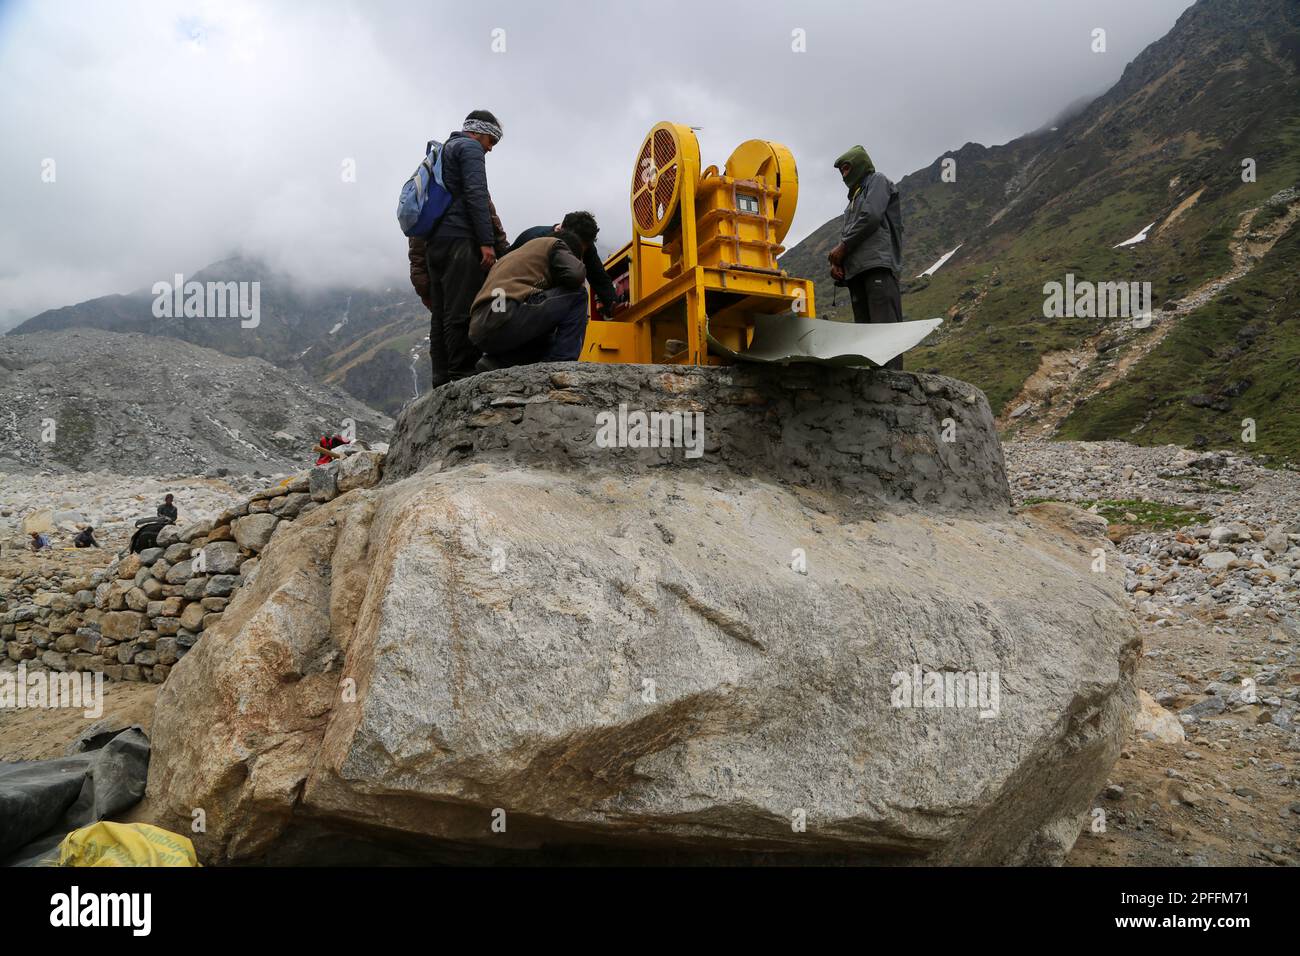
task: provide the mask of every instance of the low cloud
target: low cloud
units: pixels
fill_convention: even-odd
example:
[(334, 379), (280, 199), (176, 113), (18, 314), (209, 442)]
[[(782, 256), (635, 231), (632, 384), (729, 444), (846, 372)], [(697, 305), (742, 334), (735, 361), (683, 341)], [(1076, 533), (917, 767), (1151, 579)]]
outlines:
[[(488, 161), (492, 192), (510, 234), (581, 207), (594, 211), (602, 225), (602, 247), (615, 248), (630, 234), (627, 193), (635, 150), (653, 122), (670, 118), (698, 127), (705, 165), (720, 164), (744, 138), (770, 138), (789, 144), (800, 164), (801, 202), (790, 244), (841, 210), (844, 195), (831, 159), (856, 141), (896, 180), (967, 141), (1002, 142), (1041, 125), (1074, 99), (1115, 82), (1131, 57), (1169, 29), (1190, 0), (1087, 0), (1064, 10), (1037, 0), (795, 3), (757, 0), (738, 18), (731, 7), (672, 1), (652, 7), (592, 2), (421, 5), (394, 2), (175, 2), (61, 0), (0, 5), (0, 328), (44, 310), (99, 295), (138, 289), (236, 253), (262, 258), (307, 283), (390, 284), (403, 279), (405, 243), (393, 217), (399, 186), (419, 162), (426, 139), (445, 137), (471, 108), (493, 109), (507, 133)], [(1109, 51), (1095, 55), (1089, 43), (1094, 27), (1107, 29)], [(806, 52), (793, 52), (795, 30), (806, 36)]]

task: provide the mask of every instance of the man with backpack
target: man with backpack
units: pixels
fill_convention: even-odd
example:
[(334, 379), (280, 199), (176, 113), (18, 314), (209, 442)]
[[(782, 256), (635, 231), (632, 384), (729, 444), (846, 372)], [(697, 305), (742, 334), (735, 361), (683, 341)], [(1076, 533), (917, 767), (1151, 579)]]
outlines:
[(469, 333), (472, 342), (485, 353), (477, 365), (477, 372), (538, 362), (575, 361), (580, 357), (588, 316), (583, 259), (586, 246), (574, 232), (563, 231), (531, 240), (496, 262), (472, 305)]
[(485, 157), (502, 138), (501, 124), (489, 110), (475, 110), (466, 117), (461, 131), (453, 132), (441, 150), (443, 184), (450, 195), (450, 203), (425, 242), (431, 316), (430, 349), (434, 387), (475, 374), (475, 363), (480, 355), (469, 340), (470, 309), (487, 273), (497, 261), (497, 235), (492, 223), (493, 209), (487, 183)]
[(170, 493), (165, 496), (164, 502), (157, 507), (156, 514), (171, 523), (176, 523), (178, 516), (178, 512), (174, 504), (174, 496)]
[[(848, 285), (855, 323), (890, 323), (904, 321), (898, 278), (901, 270), (902, 217), (898, 187), (875, 168), (865, 149), (858, 144), (834, 161), (848, 189), (849, 204), (845, 211), (840, 242), (830, 251), (831, 274), (837, 285)], [(886, 368), (903, 371), (903, 360), (901, 354), (886, 364)]]
[(599, 228), (593, 215), (586, 211), (575, 211), (565, 215), (562, 222), (551, 226), (537, 226), (525, 230), (517, 236), (509, 251), (513, 251), (534, 239), (559, 234), (563, 231), (573, 232), (583, 241), (586, 250), (583, 259), (587, 280), (600, 303), (603, 316), (609, 319), (615, 312), (617, 295), (613, 282), (605, 270), (597, 249), (596, 240)]

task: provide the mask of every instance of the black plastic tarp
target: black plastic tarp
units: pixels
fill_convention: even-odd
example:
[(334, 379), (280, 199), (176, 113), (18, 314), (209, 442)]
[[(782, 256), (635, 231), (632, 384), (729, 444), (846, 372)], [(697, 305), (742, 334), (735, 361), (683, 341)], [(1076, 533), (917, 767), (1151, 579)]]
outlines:
[(150, 751), (149, 740), (139, 727), (130, 727), (105, 740), (100, 737), (87, 741), (88, 751), (48, 760), (0, 763), (0, 860), (7, 866), (36, 865), (49, 862), (53, 850), (68, 832), (121, 813), (136, 804), (144, 794)]

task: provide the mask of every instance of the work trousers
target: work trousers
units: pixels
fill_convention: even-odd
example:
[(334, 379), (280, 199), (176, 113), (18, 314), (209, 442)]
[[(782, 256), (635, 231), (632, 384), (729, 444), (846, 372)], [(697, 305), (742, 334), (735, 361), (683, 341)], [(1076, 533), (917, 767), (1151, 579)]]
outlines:
[(477, 343), (491, 360), (502, 367), (553, 361), (576, 361), (580, 356), (588, 319), (588, 298), (585, 289), (574, 290), (554, 288), (534, 294), (522, 302), (509, 304), (509, 314), (481, 337)]
[(470, 341), (468, 333), (471, 304), (483, 285), (485, 275), (481, 265), (481, 251), (475, 241), (469, 238), (430, 239), (427, 244), (427, 258), (431, 315), (430, 352), (432, 367), (432, 387), (436, 388), (448, 382), (475, 374), (475, 366), (480, 354)]
[[(897, 279), (889, 268), (875, 268), (866, 270), (847, 279), (855, 324), (903, 322), (901, 294)], [(901, 355), (889, 361), (885, 367), (897, 371), (903, 371), (903, 359)]]

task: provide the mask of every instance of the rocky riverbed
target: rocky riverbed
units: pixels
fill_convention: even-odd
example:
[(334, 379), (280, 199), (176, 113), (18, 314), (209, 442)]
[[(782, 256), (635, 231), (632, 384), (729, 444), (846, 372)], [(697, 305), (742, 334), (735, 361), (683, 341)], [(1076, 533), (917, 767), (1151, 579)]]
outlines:
[(1176, 626), (1190, 617), (1209, 616), (1214, 622), (1295, 620), (1300, 607), (1300, 473), (1263, 467), (1244, 456), (1190, 452), (1175, 447), (1145, 448), (1110, 441), (1106, 443), (1009, 443), (1004, 446), (1013, 498), (1018, 506), (1044, 500), (1070, 501), (1105, 517), (1126, 569), (1126, 586), (1143, 618), (1158, 626)]
[(1147, 716), (1097, 800), (1093, 818), (1067, 860), (1071, 865), (1295, 865), (1300, 862), (1300, 507), (1300, 474), (1263, 467), (1244, 455), (1190, 452), (1174, 447), (1144, 448), (1118, 443), (1010, 443), (1004, 446), (1012, 490), (1017, 504), (1047, 499), (1072, 501), (1105, 517), (1118, 552), (1107, 558), (1124, 562), (1127, 591), (1143, 632), (1144, 654), (1137, 674)]
[(71, 329), (0, 337), (0, 472), (33, 474), (44, 471), (101, 471), (148, 476), (183, 470), (285, 471), (301, 463), (318, 436), (353, 430), (360, 439), (374, 442), (390, 430), (392, 421), (347, 393), (313, 380), (301, 370), (283, 369), (257, 358), (239, 358), (164, 336), (114, 333), (96, 329)]

